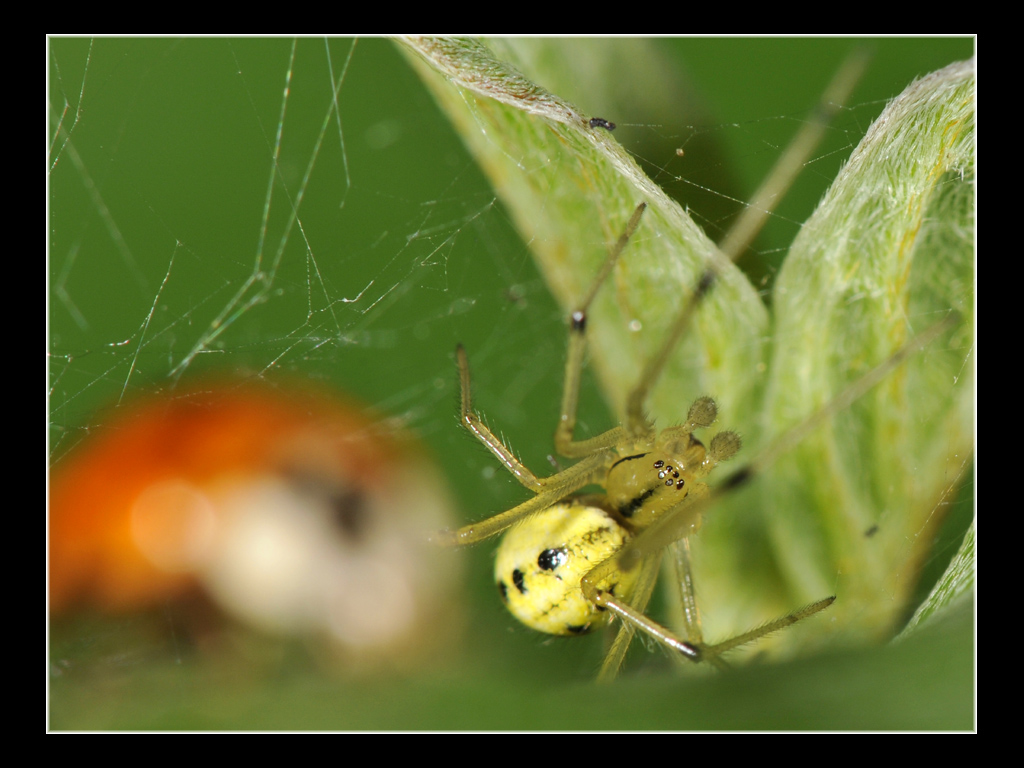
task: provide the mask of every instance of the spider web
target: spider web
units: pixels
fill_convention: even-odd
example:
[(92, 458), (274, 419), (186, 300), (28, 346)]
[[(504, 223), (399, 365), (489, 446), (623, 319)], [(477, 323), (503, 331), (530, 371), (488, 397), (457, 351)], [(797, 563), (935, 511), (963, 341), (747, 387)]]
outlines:
[[(353, 49), (352, 41), (224, 40), (55, 40), (52, 52), (51, 245), (51, 453), (55, 461), (76, 444), (98, 408), (124, 403), (141, 392), (172, 391), (188, 380), (223, 371), (263, 378), (288, 375), (338, 386), (409, 422), (429, 418), (446, 395), (434, 385), (449, 372), (444, 355), (426, 364), (425, 340), (444, 332), (447, 349), (453, 320), (480, 302), (481, 273), (452, 272), (451, 259), (475, 250), (474, 262), (486, 266), (488, 254), (475, 234), (493, 217), (494, 201), (454, 139), (414, 117), (432, 108), (412, 77), (380, 40)], [(377, 93), (372, 84), (380, 76), (394, 85), (389, 94)], [(393, 384), (385, 395), (378, 383), (386, 378)]]
[[(477, 405), (530, 466), (543, 473), (557, 412), (565, 331), (563, 319), (490, 187), (425, 90), (387, 40), (52, 39), (49, 54), (49, 452), (52, 471), (118, 408), (144, 395), (173, 394), (191, 382), (223, 376), (317, 383), (349, 393), (422, 436), (454, 484), (466, 518), (509, 506), (521, 493), (457, 427), (453, 348), (462, 341), (471, 352)], [(752, 41), (740, 46), (705, 40), (662, 46), (666, 56), (686, 58), (710, 118), (703, 124), (672, 117), (620, 126), (616, 135), (648, 165), (650, 175), (688, 205), (712, 237), (719, 237), (791, 135), (802, 111), (814, 103), (834, 64), (821, 64), (822, 79), (804, 77), (802, 58), (749, 78), (768, 58)], [(786, 246), (875, 115), (913, 77), (971, 53), (964, 40), (957, 52), (921, 41), (882, 49), (880, 59), (900, 59), (902, 70), (872, 76), (756, 246), (754, 285), (769, 281)], [(589, 380), (580, 417), (581, 432), (598, 432), (611, 422), (595, 386)], [(486, 584), (480, 584), (481, 613), (504, 631), (509, 622)], [(488, 573), (488, 553), (478, 552), (476, 573)]]

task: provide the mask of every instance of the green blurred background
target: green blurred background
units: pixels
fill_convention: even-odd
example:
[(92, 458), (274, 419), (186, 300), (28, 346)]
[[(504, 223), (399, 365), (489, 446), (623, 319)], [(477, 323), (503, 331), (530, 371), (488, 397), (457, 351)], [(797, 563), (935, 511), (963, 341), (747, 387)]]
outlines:
[[(522, 491), (457, 424), (454, 346), (461, 341), (471, 352), (477, 406), (529, 466), (544, 470), (557, 416), (565, 322), (488, 184), (393, 44), (386, 40), (299, 40), (281, 39), (51, 39), (50, 66), (50, 459), (53, 472), (111, 406), (216, 373), (315, 381), (354, 394), (383, 414), (397, 417), (424, 440), (450, 482), (462, 521), (515, 504)], [(466, 633), (460, 645), (413, 677), (361, 678), (327, 673), (297, 648), (258, 664), (194, 651), (176, 635), (174, 618), (80, 619), (51, 626), (50, 724), (56, 728), (884, 728), (971, 727), (970, 615), (944, 634), (915, 641), (937, 649), (926, 666), (913, 646), (753, 670), (722, 678), (666, 679), (660, 654), (639, 653), (632, 663), (654, 669), (606, 690), (589, 682), (602, 654), (602, 637), (557, 642), (530, 633), (504, 612), (491, 586), (491, 547), (467, 553)], [(766, 172), (854, 43), (848, 40), (668, 39), (646, 42), (653, 66), (608, 85), (649, 104), (666, 88), (658, 73), (693, 92), (695, 103), (620, 115), (622, 94), (609, 93), (609, 104), (579, 104), (582, 110), (620, 123), (615, 135), (717, 237)], [(872, 65), (820, 151), (757, 245), (761, 258), (744, 265), (759, 280), (769, 281), (783, 251), (872, 120), (913, 78), (973, 54), (972, 39), (874, 40)], [(599, 431), (611, 423), (595, 387), (587, 387), (580, 422), (584, 430)], [(278, 130), (282, 129), (278, 173), (266, 227), (263, 220)], [(273, 276), (264, 292), (252, 285), (235, 305), (231, 301), (259, 269)], [(308, 171), (297, 225), (288, 230), (289, 216)], [(327, 114), (339, 78), (337, 114)], [(227, 312), (218, 334), (210, 334), (215, 319)], [(282, 94), (291, 75), (283, 121)]]

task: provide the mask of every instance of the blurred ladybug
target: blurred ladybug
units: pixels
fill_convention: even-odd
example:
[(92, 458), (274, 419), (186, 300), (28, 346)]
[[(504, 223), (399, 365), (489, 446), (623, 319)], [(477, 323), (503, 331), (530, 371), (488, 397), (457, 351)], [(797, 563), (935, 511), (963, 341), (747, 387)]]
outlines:
[(376, 653), (417, 643), (444, 619), (458, 580), (451, 554), (426, 545), (429, 533), (449, 526), (451, 506), (434, 469), (409, 438), (371, 418), (361, 408), (322, 394), (222, 384), (123, 408), (51, 471), (49, 586), (51, 616), (85, 605), (107, 612), (138, 611), (201, 589), (228, 614), (266, 631), (324, 638), (346, 651)]

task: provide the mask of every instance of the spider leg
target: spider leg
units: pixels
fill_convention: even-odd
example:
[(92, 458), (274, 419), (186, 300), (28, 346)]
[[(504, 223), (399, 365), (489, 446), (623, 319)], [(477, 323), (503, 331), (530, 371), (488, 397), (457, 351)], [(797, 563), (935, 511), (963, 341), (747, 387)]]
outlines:
[[(643, 558), (659, 551), (690, 534), (707, 507), (726, 494), (747, 484), (802, 441), (811, 432), (851, 405), (883, 380), (909, 357), (923, 349), (959, 322), (960, 316), (953, 311), (946, 318), (920, 333), (885, 360), (845, 388), (813, 414), (781, 434), (756, 454), (751, 460), (703, 497), (695, 498), (693, 492), (677, 506), (669, 510), (628, 542), (614, 558), (615, 567), (630, 571)], [(712, 440), (710, 453), (715, 454), (715, 440)]]
[[(551, 487), (562, 489), (562, 495), (577, 489), (582, 485), (571, 487), (564, 485), (563, 478), (571, 477), (572, 467), (549, 477), (539, 478), (516, 458), (503, 442), (493, 434), (472, 409), (469, 366), (465, 349), (459, 343), (456, 352), (460, 375), (461, 399), (461, 423), (467, 429), (489, 450), (522, 485), (535, 493), (540, 493)], [(616, 444), (620, 438), (621, 428), (616, 428), (596, 437), (578, 444), (593, 444), (593, 449), (578, 455), (588, 456)]]
[(638, 425), (615, 428), (593, 438), (576, 442), (574, 438), (581, 375), (584, 363), (586, 339), (587, 311), (598, 291), (609, 275), (628, 242), (636, 230), (647, 204), (642, 202), (635, 210), (625, 229), (613, 247), (588, 292), (570, 317), (568, 348), (559, 423), (554, 434), (555, 448), (560, 454), (569, 458), (578, 458), (612, 446), (619, 442), (628, 434), (651, 431), (652, 426), (645, 416)]
[(813, 615), (830, 606), (835, 600), (836, 596), (830, 596), (798, 609), (784, 616), (766, 623), (754, 629), (713, 645), (706, 645), (701, 648), (704, 660), (712, 660), (732, 649), (749, 643), (792, 625), (797, 622)]
[(706, 267), (691, 296), (671, 325), (656, 354), (649, 359), (634, 389), (629, 393), (626, 403), (626, 424), (631, 427), (645, 423), (644, 404), (698, 308), (713, 286), (719, 272), (718, 264), (735, 260), (745, 252), (819, 143), (829, 123), (848, 98), (866, 66), (866, 56), (858, 51), (844, 63), (824, 93), (816, 109), (775, 165), (740, 218), (727, 234), (716, 251), (709, 255)]
[[(621, 621), (613, 641), (603, 661), (598, 676), (598, 681), (607, 681), (615, 678), (623, 662), (636, 630), (635, 625), (628, 621)], [(643, 615), (648, 604), (658, 577), (658, 557), (646, 558), (641, 566), (642, 570), (636, 582), (631, 602), (632, 608)]]
[[(613, 613), (624, 623), (623, 631), (627, 624), (634, 630), (640, 630), (667, 648), (694, 662), (703, 661), (703, 653), (700, 647), (679, 638), (665, 627), (649, 618), (645, 614), (625, 601), (606, 592), (598, 591), (593, 599), (598, 606)], [(612, 666), (606, 658), (601, 674), (602, 680), (612, 677), (617, 670), (617, 665)], [(620, 652), (624, 654), (626, 648), (621, 648)], [(631, 638), (631, 632), (626, 639)], [(650, 558), (656, 562), (657, 558)]]
[[(596, 604), (618, 616), (623, 624), (619, 634), (602, 667), (599, 679), (606, 680), (613, 678), (617, 672), (634, 631), (641, 631), (668, 649), (695, 663), (706, 662), (723, 671), (729, 667), (721, 657), (724, 652), (752, 642), (813, 615), (830, 606), (835, 600), (834, 595), (818, 601), (747, 632), (737, 635), (722, 642), (708, 645), (698, 641), (684, 640), (662, 625), (647, 617), (642, 610), (606, 592), (597, 592), (594, 598)], [(656, 562), (657, 558), (646, 558), (645, 563)]]
[(541, 486), (534, 497), (506, 511), (455, 530), (440, 531), (432, 537), (433, 542), (444, 546), (463, 546), (479, 542), (498, 534), (532, 514), (551, 506), (560, 500), (591, 483), (604, 472), (608, 457), (602, 452), (582, 460), (576, 464), (554, 475), (538, 480)]
[(523, 485), (537, 494), (544, 489), (544, 482), (518, 460), (513, 454), (483, 423), (477, 414), (472, 410), (470, 376), (467, 356), (463, 345), (457, 344), (456, 354), (460, 377), (461, 405), (461, 423), (468, 430), (486, 447), (490, 450), (514, 477)]
[(670, 549), (672, 556), (669, 561), (674, 578), (672, 580), (678, 592), (678, 600), (681, 610), (685, 636), (689, 642), (699, 646), (703, 644), (703, 634), (699, 610), (697, 605), (692, 570), (689, 537), (676, 541)]
[(472, 408), (471, 381), (467, 354), (461, 344), (457, 345), (456, 354), (460, 377), (460, 421), (503, 465), (523, 486), (534, 492), (537, 496), (505, 512), (454, 531), (443, 531), (433, 538), (442, 545), (459, 546), (474, 543), (498, 534), (520, 520), (550, 505), (599, 478), (609, 462), (608, 449), (622, 442), (626, 434), (624, 428), (616, 427), (592, 438), (580, 441), (573, 439), (585, 345), (586, 312), (594, 297), (637, 228), (646, 205), (640, 203), (609, 255), (600, 273), (570, 320), (569, 349), (564, 380), (560, 421), (555, 434), (555, 447), (562, 456), (582, 459), (579, 463), (549, 477), (539, 478), (515, 457), (511, 450), (486, 426)]

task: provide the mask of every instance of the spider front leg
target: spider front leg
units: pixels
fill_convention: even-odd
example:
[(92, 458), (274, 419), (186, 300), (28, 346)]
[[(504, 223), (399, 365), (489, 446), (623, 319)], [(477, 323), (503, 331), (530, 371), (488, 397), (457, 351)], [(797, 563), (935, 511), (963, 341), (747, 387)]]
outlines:
[(487, 447), (519, 482), (537, 495), (509, 510), (478, 522), (467, 525), (455, 531), (441, 531), (435, 538), (437, 543), (447, 546), (463, 546), (484, 540), (500, 533), (526, 517), (548, 507), (592, 482), (603, 473), (609, 458), (605, 452), (599, 452), (556, 474), (540, 479), (516, 458), (512, 453), (483, 423), (472, 407), (468, 361), (464, 348), (459, 344), (456, 351), (460, 375), (461, 399), (461, 422), (477, 439)]
[(569, 340), (560, 417), (554, 440), (557, 453), (569, 458), (581, 458), (580, 462), (550, 477), (539, 478), (516, 457), (484, 424), (472, 408), (470, 372), (465, 348), (459, 343), (456, 353), (460, 377), (461, 404), (460, 413), (461, 422), (505, 467), (521, 484), (538, 496), (505, 512), (453, 532), (445, 531), (435, 537), (440, 544), (458, 546), (477, 542), (498, 534), (520, 520), (543, 509), (600, 478), (609, 463), (609, 449), (622, 442), (626, 432), (622, 427), (616, 427), (588, 440), (574, 441), (574, 434), (580, 382), (585, 353), (586, 313), (596, 294), (638, 227), (647, 204), (641, 203), (635, 210), (625, 229), (611, 250), (598, 276), (570, 319)]

